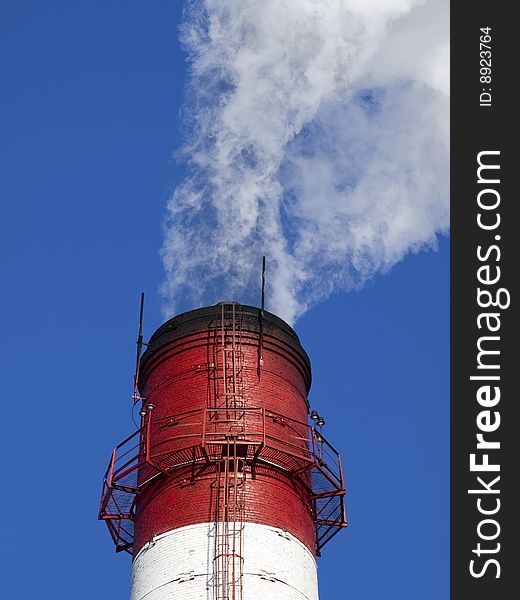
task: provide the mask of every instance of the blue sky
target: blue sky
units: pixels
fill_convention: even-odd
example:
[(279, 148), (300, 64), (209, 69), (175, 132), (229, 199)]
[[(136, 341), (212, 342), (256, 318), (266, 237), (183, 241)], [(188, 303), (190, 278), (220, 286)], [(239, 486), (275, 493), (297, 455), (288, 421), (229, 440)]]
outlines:
[[(181, 14), (181, 2), (73, 2), (24, 2), (3, 0), (0, 4), (0, 58), (2, 70), (1, 214), (2, 343), (4, 434), (1, 565), (5, 597), (65, 599), (128, 598), (130, 559), (115, 555), (106, 529), (96, 519), (102, 475), (112, 447), (131, 431), (130, 400), (139, 291), (147, 292), (145, 326), (148, 336), (163, 320), (158, 289), (164, 277), (159, 255), (167, 199), (184, 174), (171, 158), (179, 143), (178, 112), (182, 104), (186, 69), (175, 31)], [(449, 241), (443, 237), (438, 250), (411, 255), (385, 275), (377, 276), (359, 292), (337, 293), (304, 314), (295, 326), (312, 360), (314, 377), (310, 401), (327, 418), (326, 435), (342, 452), (347, 477), (349, 528), (326, 547), (319, 562), (321, 600), (343, 597), (370, 600), (382, 598), (436, 600), (448, 596), (448, 421)]]

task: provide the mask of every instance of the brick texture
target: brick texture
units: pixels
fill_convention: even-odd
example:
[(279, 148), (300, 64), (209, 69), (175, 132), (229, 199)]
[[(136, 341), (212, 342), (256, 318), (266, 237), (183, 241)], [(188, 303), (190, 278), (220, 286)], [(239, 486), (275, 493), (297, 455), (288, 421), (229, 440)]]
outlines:
[[(132, 572), (132, 591), (131, 600), (214, 600), (213, 556), (214, 528), (213, 523), (202, 523), (177, 529), (156, 538), (144, 547), (134, 560)], [(248, 523), (244, 527), (243, 579), (243, 600), (318, 600), (316, 561), (309, 550), (296, 538), (282, 529)]]
[[(215, 407), (223, 398), (217, 394), (223, 371), (223, 364), (218, 328), (202, 323), (199, 329), (191, 323), (184, 336), (181, 324), (176, 330), (174, 338), (149, 350), (143, 361), (140, 389), (147, 403), (153, 403), (153, 421), (172, 418), (172, 426), (154, 431), (150, 445), (171, 450), (181, 446), (194, 448), (200, 444), (201, 412), (195, 412), (188, 425), (182, 424), (185, 429), (173, 426), (175, 417), (188, 411)], [(259, 363), (259, 331), (242, 331), (240, 335), (240, 398), (246, 408), (262, 408), (301, 422), (306, 422), (308, 411), (307, 393), (310, 383), (308, 360), (295, 335), (287, 332), (288, 328), (271, 324), (263, 339), (263, 361)], [(190, 466), (187, 452), (186, 466), (158, 479), (137, 497), (134, 551), (136, 555), (150, 539), (169, 531), (214, 520), (213, 501), (215, 474), (211, 467), (198, 471)], [(308, 489), (298, 480), (274, 465), (264, 464), (253, 469), (247, 467), (244, 497), (244, 521), (287, 530), (311, 551), (315, 551), (314, 523)], [(271, 419), (268, 424), (275, 436), (290, 444), (306, 435), (301, 428)], [(146, 479), (150, 473), (143, 468), (141, 478)]]

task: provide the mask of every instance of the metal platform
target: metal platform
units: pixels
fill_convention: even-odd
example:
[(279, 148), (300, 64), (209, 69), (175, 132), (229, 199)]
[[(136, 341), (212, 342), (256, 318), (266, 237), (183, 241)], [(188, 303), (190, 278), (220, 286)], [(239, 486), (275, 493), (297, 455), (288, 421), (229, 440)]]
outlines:
[(346, 523), (344, 499), (345, 490), (340, 456), (317, 428), (263, 408), (233, 408), (198, 409), (167, 417), (154, 419), (152, 410), (147, 412), (143, 426), (114, 448), (104, 479), (99, 518), (106, 521), (117, 551), (133, 552), (133, 523), (137, 496), (157, 478), (172, 478), (181, 472), (193, 480), (209, 469), (218, 469), (229, 449), (230, 441), (237, 448), (233, 451), (248, 468), (263, 467), (279, 470), (306, 487), (311, 499), (316, 532), (316, 551), (318, 555), (324, 546)]

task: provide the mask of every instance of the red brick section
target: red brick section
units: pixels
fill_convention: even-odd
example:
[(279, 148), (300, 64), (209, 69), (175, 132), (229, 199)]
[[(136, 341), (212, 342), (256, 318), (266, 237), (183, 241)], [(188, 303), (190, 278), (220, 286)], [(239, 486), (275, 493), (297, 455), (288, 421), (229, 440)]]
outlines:
[[(153, 344), (143, 358), (141, 389), (147, 403), (154, 403), (153, 421), (182, 414), (191, 410), (215, 407), (215, 365), (221, 364), (218, 332), (214, 321), (201, 318), (190, 321), (190, 325), (179, 324), (172, 339)], [(259, 331), (254, 324), (241, 332), (241, 349), (243, 353), (242, 389), (246, 407), (263, 408), (306, 423), (308, 410), (306, 397), (310, 383), (308, 360), (295, 335), (288, 334), (287, 325), (277, 326), (274, 316), (264, 334), (263, 359), (259, 372)], [(136, 512), (134, 552), (139, 552), (140, 548), (154, 536), (187, 525), (212, 521), (214, 470), (209, 469), (193, 478), (193, 470), (189, 465), (183, 469), (177, 469), (170, 477), (162, 477), (138, 496)], [(276, 468), (263, 466), (255, 469), (254, 477), (249, 474), (246, 479), (245, 504), (245, 520), (288, 530), (315, 553), (314, 523), (310, 508), (311, 504), (305, 487)], [(201, 443), (197, 433), (201, 429), (195, 422), (193, 427), (183, 430), (189, 434), (181, 441), (184, 447)], [(172, 427), (151, 439), (151, 445), (168, 435), (175, 436), (178, 430)], [(280, 436), (294, 434), (290, 427), (279, 427)], [(202, 410), (193, 418), (201, 420)], [(213, 311), (218, 318), (218, 304)]]
[[(176, 528), (203, 522), (213, 522), (212, 499), (214, 475), (210, 473), (190, 483), (183, 483), (178, 480), (166, 480), (145, 494), (139, 499), (135, 533), (134, 552), (137, 553), (144, 544), (153, 537)], [(305, 501), (304, 490), (295, 485), (291, 485), (288, 479), (275, 470), (262, 469), (255, 479), (246, 479), (246, 521), (280, 528), (288, 531), (300, 540), (314, 553), (315, 539), (313, 520)]]

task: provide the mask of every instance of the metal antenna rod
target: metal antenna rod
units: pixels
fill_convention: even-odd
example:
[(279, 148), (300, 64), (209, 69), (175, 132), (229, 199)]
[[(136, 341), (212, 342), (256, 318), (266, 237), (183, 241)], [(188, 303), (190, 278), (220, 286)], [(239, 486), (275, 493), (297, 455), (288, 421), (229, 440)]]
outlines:
[(262, 312), (264, 311), (265, 301), (265, 295), (266, 273), (266, 258), (264, 255), (262, 258), (262, 276), (261, 297), (261, 308)]
[(134, 404), (141, 399), (138, 388), (140, 371), (141, 355), (142, 354), (143, 340), (142, 330), (143, 326), (144, 298), (144, 293), (142, 291), (140, 301), (139, 326), (137, 344), (136, 367), (134, 378), (134, 392), (133, 396)]
[(261, 293), (261, 308), (259, 312), (259, 323), (260, 327), (259, 338), (258, 361), (258, 368), (257, 366), (258, 375), (260, 378), (261, 367), (263, 364), (263, 323), (265, 300), (266, 267), (266, 258), (264, 255), (262, 258), (262, 270)]

